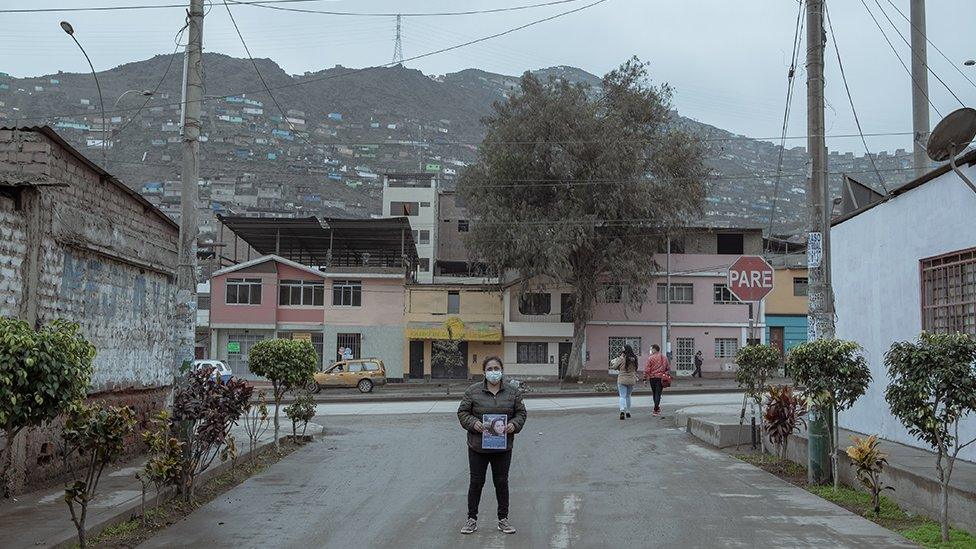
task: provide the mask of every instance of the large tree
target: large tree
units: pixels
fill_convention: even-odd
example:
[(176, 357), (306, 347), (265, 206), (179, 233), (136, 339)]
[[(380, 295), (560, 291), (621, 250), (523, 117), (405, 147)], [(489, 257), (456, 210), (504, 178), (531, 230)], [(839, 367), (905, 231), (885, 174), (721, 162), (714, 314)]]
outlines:
[(672, 90), (667, 84), (651, 85), (646, 64), (635, 58), (604, 76), (601, 90), (560, 80), (541, 81), (528, 72), (521, 79), (521, 88), (506, 101), (494, 104), (494, 113), (484, 119), (487, 131), (476, 162), (463, 173), (458, 189), (477, 219), (466, 239), (471, 254), (503, 271), (514, 270), (525, 280), (542, 277), (573, 286), (573, 348), (566, 377), (577, 378), (583, 367), (582, 344), (600, 283), (607, 281), (631, 288), (628, 304), (639, 309), (657, 268), (651, 255), (660, 250), (664, 239), (699, 211), (705, 191), (702, 140), (682, 130), (671, 105)]

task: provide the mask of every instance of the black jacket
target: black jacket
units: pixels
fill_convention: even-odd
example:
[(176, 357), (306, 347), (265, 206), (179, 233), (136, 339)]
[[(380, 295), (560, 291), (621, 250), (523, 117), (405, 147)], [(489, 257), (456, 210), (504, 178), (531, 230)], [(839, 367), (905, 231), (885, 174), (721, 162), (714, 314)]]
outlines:
[[(509, 422), (515, 426), (515, 433), (520, 432), (525, 424), (527, 414), (520, 391), (503, 381), (497, 394), (493, 394), (488, 390), (486, 381), (481, 381), (468, 387), (464, 394), (458, 410), (458, 418), (462, 427), (468, 432), (467, 442), (470, 449), (483, 453), (493, 453), (502, 452), (507, 450), (482, 449), (482, 434), (474, 429), (475, 422), (482, 420), (484, 414), (507, 414)], [(508, 435), (507, 449), (511, 450), (514, 439), (514, 433)]]

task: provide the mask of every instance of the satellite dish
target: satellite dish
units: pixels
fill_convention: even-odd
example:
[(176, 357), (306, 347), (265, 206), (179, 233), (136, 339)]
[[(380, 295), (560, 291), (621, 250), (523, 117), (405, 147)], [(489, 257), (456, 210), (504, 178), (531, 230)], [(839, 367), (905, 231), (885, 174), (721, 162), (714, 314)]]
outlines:
[(951, 113), (941, 120), (930, 135), (926, 149), (929, 158), (934, 161), (941, 162), (949, 160), (964, 149), (976, 136), (976, 109), (965, 107)]

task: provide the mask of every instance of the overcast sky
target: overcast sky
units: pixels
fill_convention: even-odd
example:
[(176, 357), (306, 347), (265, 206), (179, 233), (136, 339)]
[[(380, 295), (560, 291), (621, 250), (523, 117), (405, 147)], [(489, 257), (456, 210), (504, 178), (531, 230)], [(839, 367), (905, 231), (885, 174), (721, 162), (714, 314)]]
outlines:
[[(571, 65), (601, 75), (634, 54), (651, 63), (653, 78), (675, 86), (675, 105), (683, 115), (753, 138), (780, 135), (793, 35), (798, 6), (796, 0), (607, 0), (599, 5), (483, 43), (406, 63), (431, 75), (473, 67), (506, 74), (555, 65)], [(59, 20), (70, 19), (98, 71), (174, 50), (173, 36), (183, 23), (184, 11), (178, 8), (150, 10), (20, 14), (0, 13), (0, 70), (19, 77), (66, 71), (88, 72), (84, 58), (58, 26)], [(271, 58), (291, 74), (334, 66), (363, 67), (391, 61), (395, 24), (393, 17), (353, 17), (285, 12), (252, 6), (231, 6), (254, 56)], [(835, 0), (828, 3), (854, 99), (865, 133), (911, 132), (911, 81), (859, 0)], [(504, 13), (449, 17), (403, 17), (403, 53), (406, 58), (505, 30), (593, 2), (582, 0), (566, 4)], [(972, 33), (972, 0), (928, 0), (928, 35), (954, 63), (950, 64), (930, 46), (929, 59), (932, 68), (967, 105), (976, 104), (976, 88), (958, 70), (976, 82), (976, 67), (963, 67), (962, 61), (976, 57), (976, 33)], [(542, 0), (321, 0), (281, 6), (340, 11), (403, 12), (466, 10), (533, 4)], [(828, 38), (827, 67), (827, 135), (856, 133), (832, 44)], [(204, 49), (241, 57), (245, 54), (221, 1), (215, 0), (204, 25)], [(0, 0), (0, 9), (180, 3), (176, 0)], [(880, 5), (907, 39), (910, 27), (886, 0), (866, 0), (905, 62), (911, 64), (907, 47), (882, 14)], [(801, 46), (797, 85), (789, 135), (805, 135), (805, 46)], [(931, 74), (929, 80), (931, 101), (943, 115), (961, 106)], [(909, 136), (870, 137), (871, 149), (910, 148)], [(863, 150), (858, 139), (830, 138), (827, 146), (837, 150)], [(890, 0), (907, 15), (910, 0)], [(806, 145), (803, 139), (790, 141), (790, 145)], [(940, 116), (932, 110), (933, 126)]]

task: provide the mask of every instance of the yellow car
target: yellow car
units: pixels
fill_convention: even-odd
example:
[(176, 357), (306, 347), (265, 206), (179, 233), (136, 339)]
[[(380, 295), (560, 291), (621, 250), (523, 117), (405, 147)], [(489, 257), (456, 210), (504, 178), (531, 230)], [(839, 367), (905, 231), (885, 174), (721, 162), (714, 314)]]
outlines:
[(372, 392), (374, 385), (386, 385), (386, 374), (383, 361), (375, 358), (339, 361), (314, 374), (314, 381), (309, 384), (308, 390), (317, 394), (322, 388), (348, 388), (357, 387), (362, 394)]

